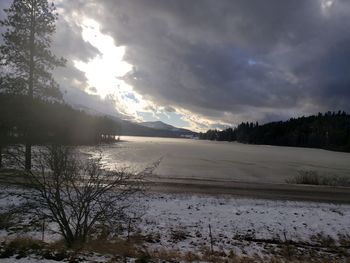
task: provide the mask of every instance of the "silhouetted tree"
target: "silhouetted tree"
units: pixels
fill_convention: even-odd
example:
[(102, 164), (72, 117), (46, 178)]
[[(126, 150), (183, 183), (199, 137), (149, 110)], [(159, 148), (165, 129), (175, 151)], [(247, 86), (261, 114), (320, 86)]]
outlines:
[[(10, 8), (4, 10), (8, 17), (1, 22), (1, 26), (7, 29), (3, 35), (3, 44), (0, 48), (1, 62), (4, 69), (1, 78), (1, 90), (13, 94), (25, 94), (31, 99), (35, 97), (61, 99), (62, 97), (58, 85), (53, 78), (51, 72), (54, 67), (65, 65), (65, 60), (57, 57), (51, 53), (50, 48), (52, 35), (55, 31), (55, 22), (57, 18), (54, 4), (49, 4), (47, 0), (14, 0)], [(26, 146), (26, 168), (28, 171), (31, 167), (31, 134), (27, 131)], [(31, 122), (36, 116), (32, 116), (25, 125), (32, 126)]]

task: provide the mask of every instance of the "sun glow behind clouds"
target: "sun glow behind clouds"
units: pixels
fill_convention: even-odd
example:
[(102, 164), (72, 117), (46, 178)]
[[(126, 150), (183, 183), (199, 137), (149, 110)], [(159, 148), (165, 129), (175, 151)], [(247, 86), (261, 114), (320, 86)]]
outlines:
[(321, 0), (321, 6), (323, 14), (327, 16), (330, 14), (328, 13), (332, 7), (335, 3), (335, 0)]
[(103, 100), (109, 103), (113, 103), (118, 112), (128, 117), (138, 121), (143, 121), (146, 116), (151, 116), (146, 120), (161, 120), (179, 127), (190, 128), (194, 130), (205, 130), (216, 122), (205, 118), (203, 116), (195, 115), (191, 112), (187, 110), (174, 107), (174, 112), (168, 112), (164, 106), (159, 106), (155, 103), (145, 99), (138, 93), (127, 83), (123, 79), (128, 73), (132, 73), (133, 69), (132, 65), (123, 60), (127, 50), (125, 46), (117, 46), (114, 39), (112, 37), (102, 33), (98, 21), (86, 18), (81, 20), (82, 34), (83, 40), (89, 43), (96, 48), (99, 52), (94, 58), (86, 62), (78, 60), (73, 61), (75, 67), (85, 73), (88, 82), (85, 91), (90, 94), (99, 96)]
[(137, 112), (142, 110), (147, 107), (148, 103), (147, 101), (143, 100), (142, 96), (134, 91), (132, 87), (121, 78), (133, 70), (133, 66), (123, 60), (127, 48), (123, 46), (116, 46), (114, 39), (100, 32), (100, 26), (95, 20), (89, 19), (84, 19), (82, 22), (82, 36), (84, 41), (88, 42), (100, 52), (97, 56), (87, 62), (77, 60), (73, 61), (75, 67), (84, 72), (88, 81), (88, 86), (85, 91), (90, 94), (97, 95), (104, 99), (114, 100), (116, 109), (121, 113), (138, 119), (138, 115)]

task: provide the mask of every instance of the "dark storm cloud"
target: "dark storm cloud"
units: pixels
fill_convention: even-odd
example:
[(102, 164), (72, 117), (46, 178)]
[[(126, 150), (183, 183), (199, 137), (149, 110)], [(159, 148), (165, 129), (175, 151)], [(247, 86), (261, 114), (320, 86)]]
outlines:
[(311, 94), (316, 103), (332, 106), (333, 109), (345, 109), (349, 110), (350, 96), (350, 34), (340, 39), (334, 39), (323, 53), (316, 57), (311, 61), (302, 65), (298, 69), (300, 75), (304, 75), (305, 79), (309, 75), (309, 83)]
[[(251, 0), (227, 0), (215, 1), (207, 0), (179, 1), (137, 0), (78, 0), (74, 1), (64, 0), (59, 2), (59, 7), (66, 11), (63, 16), (70, 16), (74, 13), (94, 19), (100, 23), (102, 31), (115, 39), (116, 45), (126, 45), (126, 59), (135, 68), (125, 79), (138, 92), (160, 106), (173, 108), (182, 108), (218, 122), (236, 123), (245, 120), (267, 121), (320, 111), (340, 109), (350, 111), (350, 1), (346, 0), (292, 0)], [(71, 59), (87, 60), (99, 52), (81, 39), (81, 30), (72, 17), (58, 27), (56, 50)], [(85, 76), (78, 71), (69, 72), (65, 83), (86, 83)]]
[(219, 119), (225, 118), (221, 112), (230, 112), (237, 115), (243, 115), (249, 119), (269, 120), (318, 111), (342, 109), (350, 110), (349, 99), (350, 40), (348, 36), (350, 32), (350, 2), (337, 0), (327, 7), (327, 1), (306, 1), (302, 0), (290, 1), (271, 0), (265, 1), (157, 1), (150, 0), (138, 1), (105, 1), (100, 1), (99, 13), (104, 16), (94, 16), (92, 9), (85, 11), (100, 22), (104, 31), (113, 36), (118, 44), (127, 46), (127, 60), (136, 68), (127, 80), (138, 92), (160, 104), (181, 107), (206, 116)]

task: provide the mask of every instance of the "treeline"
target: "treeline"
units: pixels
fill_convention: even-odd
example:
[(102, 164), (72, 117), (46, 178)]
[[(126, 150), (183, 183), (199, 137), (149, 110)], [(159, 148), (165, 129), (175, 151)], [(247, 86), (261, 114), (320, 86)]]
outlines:
[(272, 122), (262, 125), (255, 123), (242, 123), (235, 128), (229, 128), (221, 131), (217, 130), (209, 130), (205, 133), (200, 133), (199, 138), (201, 139), (223, 141), (237, 141), (242, 143), (257, 144), (263, 144), (283, 146), (311, 147), (350, 152), (350, 115), (340, 111), (338, 112), (328, 112), (324, 114), (320, 113), (309, 117), (292, 118), (287, 121)]
[(121, 127), (114, 121), (106, 117), (96, 116), (90, 115), (82, 111), (77, 110), (66, 104), (55, 101), (43, 100), (20, 95), (0, 94), (0, 145), (5, 146), (11, 144), (23, 144), (28, 141), (32, 144), (58, 143), (63, 144), (93, 144), (110, 140), (114, 140), (115, 136), (120, 134)]

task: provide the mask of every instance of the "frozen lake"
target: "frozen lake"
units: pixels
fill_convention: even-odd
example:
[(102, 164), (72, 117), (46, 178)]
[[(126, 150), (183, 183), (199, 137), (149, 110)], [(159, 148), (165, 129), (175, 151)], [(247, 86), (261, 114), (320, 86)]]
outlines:
[(237, 143), (207, 141), (201, 140), (143, 137), (134, 137), (122, 136), (121, 142), (102, 147), (103, 162), (109, 167), (126, 168), (134, 172), (138, 172), (154, 165), (153, 175), (162, 179), (191, 179), (256, 183), (285, 183), (286, 179), (298, 174), (298, 171), (315, 171), (321, 175), (327, 175), (350, 176), (350, 154), (317, 149), (260, 145), (249, 145)]

